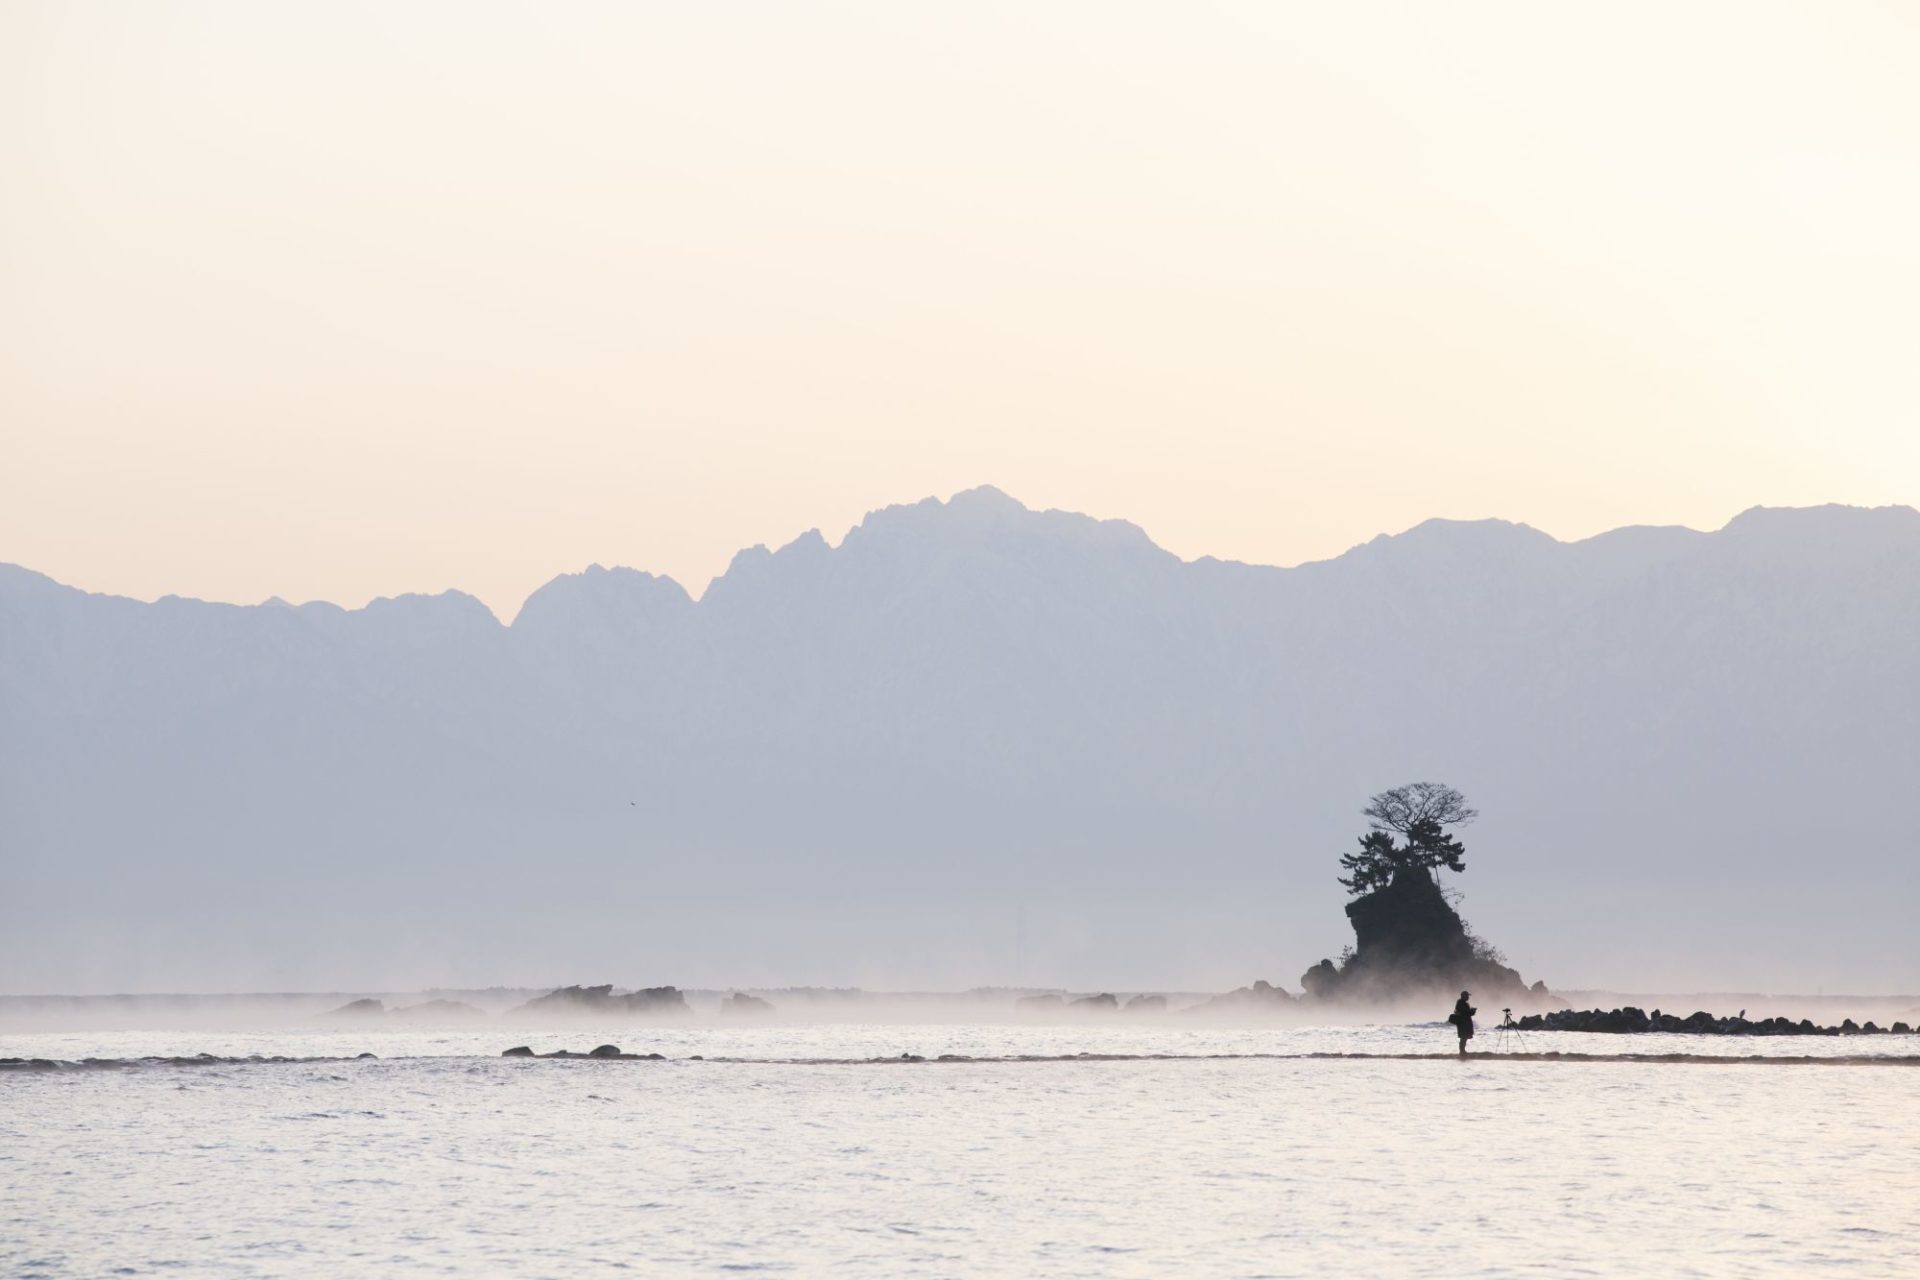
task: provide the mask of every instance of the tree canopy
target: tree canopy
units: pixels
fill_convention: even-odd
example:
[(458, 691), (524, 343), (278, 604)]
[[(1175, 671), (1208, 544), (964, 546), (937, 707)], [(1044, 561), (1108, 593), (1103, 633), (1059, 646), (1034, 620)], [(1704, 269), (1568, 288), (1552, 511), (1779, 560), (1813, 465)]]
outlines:
[(1372, 796), (1362, 813), (1369, 818), (1371, 830), (1396, 832), (1404, 837), (1411, 835), (1414, 826), (1422, 822), (1432, 822), (1443, 828), (1470, 824), (1478, 815), (1460, 791), (1443, 783), (1415, 782), (1383, 791)]
[(1355, 897), (1388, 886), (1402, 873), (1417, 871), (1429, 875), (1441, 867), (1457, 872), (1464, 871), (1464, 845), (1447, 831), (1448, 826), (1466, 825), (1478, 816), (1458, 790), (1444, 784), (1419, 782), (1375, 794), (1362, 812), (1370, 819), (1370, 830), (1360, 838), (1358, 850), (1341, 855), (1341, 867), (1348, 873), (1338, 879)]

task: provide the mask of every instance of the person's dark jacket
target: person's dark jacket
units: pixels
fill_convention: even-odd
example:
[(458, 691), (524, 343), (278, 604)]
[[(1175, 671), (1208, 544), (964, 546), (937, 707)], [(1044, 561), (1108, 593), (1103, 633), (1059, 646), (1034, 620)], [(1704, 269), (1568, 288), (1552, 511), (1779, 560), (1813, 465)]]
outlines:
[(1467, 1003), (1466, 998), (1460, 998), (1457, 1002), (1449, 1021), (1455, 1025), (1462, 1040), (1472, 1038), (1475, 1033), (1473, 1016), (1478, 1010)]

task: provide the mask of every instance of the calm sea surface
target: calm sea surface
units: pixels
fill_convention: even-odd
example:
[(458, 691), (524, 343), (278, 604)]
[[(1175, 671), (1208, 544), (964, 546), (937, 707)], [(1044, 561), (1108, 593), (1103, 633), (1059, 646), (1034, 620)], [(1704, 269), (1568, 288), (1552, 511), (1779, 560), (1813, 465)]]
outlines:
[[(1771, 1055), (1756, 1062), (1309, 1057), (1304, 1054), (1418, 1055), (1452, 1048), (1448, 1028), (1180, 1029), (905, 1025), (728, 1028), (611, 1026), (565, 1033), (435, 1032), (0, 1034), (0, 1056), (54, 1058), (277, 1054), (327, 1060), (0, 1073), (0, 1276), (683, 1275), (764, 1271), (837, 1276), (1693, 1276), (1920, 1275), (1920, 1037), (1741, 1040), (1680, 1037), (1530, 1036), (1535, 1053)], [(497, 1057), (508, 1044), (585, 1049), (606, 1041), (668, 1061), (523, 1061)], [(940, 1053), (1001, 1060), (939, 1063)], [(1806, 1053), (1847, 1061), (1787, 1062)]]

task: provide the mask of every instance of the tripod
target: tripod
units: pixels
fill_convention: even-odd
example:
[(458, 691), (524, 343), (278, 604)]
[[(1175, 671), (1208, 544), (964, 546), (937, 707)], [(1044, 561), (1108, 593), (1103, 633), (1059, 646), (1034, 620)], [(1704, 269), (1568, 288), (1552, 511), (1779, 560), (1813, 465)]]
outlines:
[(1516, 1049), (1522, 1053), (1531, 1051), (1525, 1034), (1520, 1028), (1509, 1009), (1502, 1009), (1503, 1019), (1494, 1029), (1494, 1052), (1510, 1052)]

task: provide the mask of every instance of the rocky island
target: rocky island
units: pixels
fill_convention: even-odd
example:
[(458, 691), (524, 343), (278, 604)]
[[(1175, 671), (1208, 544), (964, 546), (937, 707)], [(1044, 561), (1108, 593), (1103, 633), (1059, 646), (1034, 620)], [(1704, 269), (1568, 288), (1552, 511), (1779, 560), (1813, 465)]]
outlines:
[(1457, 992), (1468, 989), (1481, 1009), (1515, 1006), (1539, 1008), (1553, 999), (1542, 981), (1529, 986), (1494, 947), (1473, 935), (1436, 877), (1440, 869), (1463, 872), (1465, 847), (1451, 832), (1478, 817), (1460, 792), (1445, 784), (1417, 782), (1376, 794), (1362, 811), (1370, 823), (1356, 850), (1340, 857), (1347, 874), (1339, 879), (1354, 897), (1344, 908), (1355, 933), (1355, 944), (1339, 963), (1324, 958), (1300, 977), (1307, 1001), (1380, 1004), (1413, 1001), (1451, 1002)]

